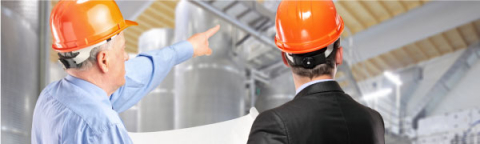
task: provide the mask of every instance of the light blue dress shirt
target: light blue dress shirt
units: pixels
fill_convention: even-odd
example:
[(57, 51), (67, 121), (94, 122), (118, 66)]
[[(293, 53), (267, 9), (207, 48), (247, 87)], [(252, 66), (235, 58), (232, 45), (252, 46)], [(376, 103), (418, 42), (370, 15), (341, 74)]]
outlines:
[(321, 80), (317, 80), (311, 81), (302, 85), (298, 88), (297, 87), (296, 94), (296, 95), (301, 91), (307, 87), (314, 84), (322, 82), (330, 81), (334, 81), (334, 79), (323, 79)]
[(118, 114), (130, 108), (142, 99), (145, 95), (158, 86), (171, 69), (172, 67), (189, 59), (193, 56), (193, 47), (187, 40), (165, 48), (140, 54), (136, 57), (125, 62), (126, 72), (126, 83), (110, 96), (102, 89), (91, 83), (72, 76), (68, 76), (62, 80), (51, 83), (42, 91), (39, 97), (34, 111), (31, 136), (32, 144), (78, 144), (82, 143), (101, 144), (114, 144), (133, 143), (128, 135), (123, 123)]

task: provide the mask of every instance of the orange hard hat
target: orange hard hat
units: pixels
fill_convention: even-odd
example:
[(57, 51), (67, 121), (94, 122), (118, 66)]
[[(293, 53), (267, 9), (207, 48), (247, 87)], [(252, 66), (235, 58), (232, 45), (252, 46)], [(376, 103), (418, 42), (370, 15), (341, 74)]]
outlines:
[(126, 28), (133, 25), (138, 25), (135, 21), (124, 20), (124, 19), (115, 1), (111, 0), (103, 0), (99, 1), (95, 0), (60, 0), (57, 5), (53, 9), (50, 18), (50, 25), (53, 37), (53, 43), (52, 45), (53, 49), (59, 52), (67, 52), (76, 51), (103, 42), (119, 33)]
[(344, 28), (344, 24), (342, 18), (337, 13), (333, 2), (328, 0), (322, 0), (320, 1), (315, 0), (311, 1), (283, 1), (279, 4), (276, 15), (276, 30), (275, 43), (280, 50), (286, 53), (299, 54), (313, 52), (324, 48), (338, 40)]

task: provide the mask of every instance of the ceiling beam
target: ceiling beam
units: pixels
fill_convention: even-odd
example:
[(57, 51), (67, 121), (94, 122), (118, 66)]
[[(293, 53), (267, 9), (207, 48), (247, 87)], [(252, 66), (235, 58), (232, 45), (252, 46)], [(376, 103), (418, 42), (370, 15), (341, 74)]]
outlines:
[[(356, 62), (363, 61), (368, 59), (415, 42), (457, 27), (471, 22), (480, 18), (480, 8), (480, 3), (472, 1), (464, 1), (460, 2), (454, 1), (432, 1), (421, 7), (409, 11), (392, 19), (371, 27), (368, 30), (362, 31), (353, 36), (354, 40), (354, 44), (360, 56)], [(451, 8), (455, 6), (455, 10)]]

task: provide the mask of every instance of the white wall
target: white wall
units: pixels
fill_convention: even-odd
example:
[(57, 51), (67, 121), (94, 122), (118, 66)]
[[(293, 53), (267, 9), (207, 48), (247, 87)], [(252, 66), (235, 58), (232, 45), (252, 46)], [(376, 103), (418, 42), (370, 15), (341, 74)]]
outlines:
[(477, 61), (459, 82), (445, 97), (432, 112), (432, 115), (437, 115), (455, 111), (480, 107), (480, 61)]
[(408, 101), (407, 106), (407, 115), (411, 115), (415, 108), (419, 105), (424, 102), (422, 98), (425, 97), (428, 92), (432, 89), (435, 84), (441, 77), (452, 65), (464, 51), (465, 50), (458, 50), (458, 51), (435, 58), (421, 63), (419, 65), (423, 70), (423, 77), (421, 81), (419, 83), (418, 87), (412, 95), (410, 100)]

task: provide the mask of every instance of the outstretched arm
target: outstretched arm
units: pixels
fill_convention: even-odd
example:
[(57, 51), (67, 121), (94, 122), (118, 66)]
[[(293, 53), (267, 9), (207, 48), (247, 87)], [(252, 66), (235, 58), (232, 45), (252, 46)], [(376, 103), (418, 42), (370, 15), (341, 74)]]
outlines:
[(180, 42), (162, 49), (155, 50), (139, 54), (138, 56), (130, 60), (125, 63), (126, 73), (126, 83), (111, 95), (110, 99), (114, 110), (120, 113), (128, 109), (140, 101), (145, 95), (158, 86), (174, 66), (196, 56), (210, 55), (212, 51), (209, 47), (208, 38), (214, 35), (219, 30), (220, 26), (217, 26), (204, 32), (195, 34), (186, 41)]

